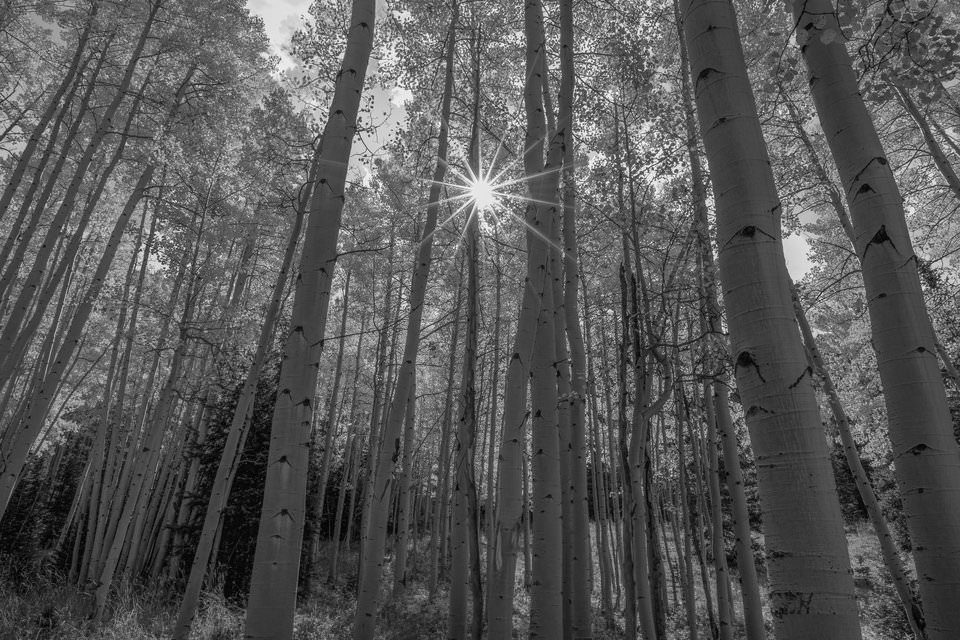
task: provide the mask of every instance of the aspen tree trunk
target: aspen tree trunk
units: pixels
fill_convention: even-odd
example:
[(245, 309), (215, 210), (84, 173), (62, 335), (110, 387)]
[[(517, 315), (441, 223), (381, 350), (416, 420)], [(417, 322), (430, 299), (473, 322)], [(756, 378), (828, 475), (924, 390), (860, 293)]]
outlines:
[[(99, 564), (102, 553), (103, 540), (111, 514), (110, 496), (104, 493), (107, 486), (117, 486), (117, 474), (114, 468), (120, 466), (117, 462), (120, 446), (120, 424), (111, 423), (112, 431), (103, 472), (103, 487), (99, 501), (95, 531), (91, 542), (87, 543), (88, 547), (84, 552), (84, 569), (77, 577), (81, 583), (99, 578)], [(158, 207), (155, 207), (141, 262), (130, 313), (130, 321), (124, 336), (125, 346), (116, 389), (116, 412), (119, 422), (123, 415), (123, 400), (126, 390), (129, 372), (129, 367), (145, 278), (157, 228)]]
[(692, 421), (687, 424), (688, 434), (691, 444), (691, 455), (696, 487), (691, 513), (693, 528), (692, 540), (699, 567), (700, 579), (704, 595), (711, 637), (717, 637), (719, 633), (715, 612), (714, 599), (705, 558), (705, 546), (704, 531), (709, 528), (709, 522), (703, 518), (706, 511), (704, 501), (705, 489), (703, 485), (704, 469), (701, 444), (703, 437), (698, 427), (695, 431)]
[(454, 481), (451, 532), (451, 582), (447, 637), (451, 640), (467, 638), (467, 591), (472, 590), (473, 613), (472, 624), (477, 633), (470, 633), (474, 637), (478, 636), (478, 624), (482, 622), (482, 613), (477, 610), (477, 600), (482, 604), (481, 594), (473, 588), (476, 577), (472, 559), (476, 544), (475, 510), (471, 506), (475, 503), (476, 485), (474, 475), (473, 460), (476, 423), (476, 395), (475, 372), (477, 344), (478, 308), (477, 300), (478, 212), (472, 211), (467, 231), (467, 255), (468, 267), (467, 290), (467, 316), (460, 404), (460, 414), (454, 448), (453, 475)]
[[(104, 500), (105, 493), (103, 489), (104, 481), (110, 479), (107, 475), (107, 435), (110, 429), (115, 387), (112, 384), (119, 367), (120, 352), (119, 347), (126, 323), (127, 301), (136, 272), (147, 214), (147, 204), (145, 201), (141, 218), (140, 226), (125, 279), (116, 328), (116, 336), (111, 347), (111, 355), (102, 402), (103, 409), (93, 444), (88, 465), (91, 481), (91, 491), (87, 512), (87, 522), (83, 556), (79, 568), (78, 577), (85, 577), (92, 551), (96, 539), (100, 512), (105, 509)], [(156, 216), (154, 216), (147, 241), (147, 247), (144, 253), (144, 262), (146, 262), (154, 233)]]
[[(100, 6), (99, 2), (95, 1), (91, 5), (83, 30), (78, 39), (74, 54), (61, 81), (50, 98), (44, 110), (30, 134), (13, 170), (10, 174), (7, 184), (0, 198), (0, 219), (4, 216), (21, 182), (35, 151), (52, 119), (59, 110), (61, 119), (70, 101), (69, 96), (61, 109), (61, 100), (72, 85), (75, 89), (82, 80), (82, 73), (85, 66), (81, 62), (89, 40), (91, 30), (95, 22)], [(40, 175), (45, 162), (41, 162), (33, 183), (39, 183)], [(51, 145), (56, 136), (55, 131), (51, 137)]]
[[(451, 579), (447, 633), (447, 640), (464, 640), (467, 636), (467, 593), (479, 576), (473, 575), (472, 556), (477, 550), (475, 513), (476, 487), (474, 464), (474, 448), (477, 420), (477, 393), (476, 372), (478, 341), (478, 303), (479, 217), (482, 213), (476, 202), (469, 206), (465, 237), (465, 259), (467, 264), (466, 324), (459, 404), (460, 415), (455, 439), (453, 475), (454, 480), (451, 534)], [(481, 39), (479, 31), (474, 31), (473, 78), (474, 96), (470, 145), (468, 157), (472, 175), (479, 175), (479, 125), (480, 85), (479, 50)], [(472, 637), (478, 640), (483, 611), (475, 605), (482, 604), (481, 594), (475, 589), (472, 594), (474, 608)]]
[[(604, 443), (609, 461), (609, 483), (607, 488), (605, 505), (609, 504), (609, 537), (611, 541), (611, 560), (616, 600), (613, 609), (618, 611), (623, 593), (623, 583), (620, 568), (626, 565), (623, 561), (623, 548), (621, 536), (622, 528), (615, 525), (617, 520), (622, 518), (620, 494), (621, 488), (621, 475), (619, 471), (621, 458), (617, 449), (614, 425), (619, 419), (619, 415), (615, 416), (611, 394), (613, 381), (606, 366), (601, 371), (603, 379), (605, 411), (608, 417), (606, 442)], [(604, 362), (611, 362), (608, 353), (605, 323), (602, 317), (599, 324), (601, 356)], [(618, 382), (621, 367), (618, 363)], [(611, 505), (610, 496), (614, 497)], [(587, 296), (584, 300), (586, 308)]]
[[(624, 614), (627, 640), (637, 639), (638, 605), (643, 611), (641, 618), (645, 627), (645, 640), (647, 640), (646, 630), (652, 630), (652, 611), (649, 607), (649, 598), (638, 599), (636, 591), (638, 587), (635, 572), (632, 514), (627, 514), (633, 503), (633, 485), (631, 479), (631, 463), (627, 440), (629, 424), (627, 417), (628, 391), (627, 382), (627, 369), (630, 357), (630, 336), (629, 317), (627, 309), (627, 289), (626, 270), (627, 266), (626, 245), (624, 241), (624, 253), (618, 271), (620, 290), (620, 331), (619, 352), (617, 372), (619, 392), (618, 403), (618, 439), (617, 456), (622, 472), (621, 497), (619, 503), (619, 512), (623, 557), (621, 565), (624, 587)], [(619, 152), (619, 126), (615, 121), (616, 132), (615, 143)], [(622, 175), (618, 175), (620, 198), (622, 205)]]
[(785, 284), (786, 270), (780, 235), (780, 208), (743, 56), (735, 14), (729, 0), (684, 0), (681, 4), (685, 34), (704, 144), (710, 166), (717, 209), (720, 265), (737, 380), (756, 457), (767, 544), (771, 606), (778, 640), (809, 638), (854, 640), (861, 637), (844, 531), (830, 461), (800, 336), (790, 317), (791, 305)]
[[(43, 241), (38, 247), (33, 264), (26, 276), (0, 336), (0, 371), (12, 366), (10, 351), (27, 310), (30, 306), (47, 270), (51, 252), (56, 244), (54, 240), (61, 232), (74, 206), (85, 176), (100, 145), (112, 127), (113, 119), (125, 97), (151, 30), (162, 0), (155, 0), (151, 3), (147, 19), (136, 43), (113, 98), (101, 116), (98, 126), (77, 162), (76, 168), (55, 215), (51, 220)], [(0, 493), (0, 509), (5, 508), (6, 501)]]
[[(683, 538), (683, 554), (685, 558), (683, 564), (683, 585), (686, 619), (690, 640), (698, 640), (699, 634), (693, 571), (693, 556), (691, 544), (691, 533), (693, 526), (690, 516), (687, 489), (688, 481), (683, 429), (681, 424), (677, 431), (677, 445), (679, 457), (679, 477)], [(689, 416), (682, 413), (679, 389), (676, 394), (677, 412), (678, 420), (689, 421)]]
[(946, 132), (943, 126), (939, 121), (932, 117), (929, 117), (928, 122), (940, 137), (948, 145), (955, 155), (960, 156), (960, 144), (954, 140), (952, 136)]
[[(95, 594), (94, 617), (99, 620), (102, 615), (115, 574), (120, 566), (120, 558), (128, 531), (142, 519), (147, 499), (145, 488), (154, 476), (160, 454), (161, 445), (173, 412), (175, 390), (187, 354), (188, 340), (186, 326), (193, 314), (193, 306), (197, 297), (188, 292), (181, 324), (179, 340), (172, 359), (167, 379), (157, 400), (155, 413), (149, 426), (149, 431), (131, 461), (131, 466), (134, 470), (132, 479), (125, 493), (126, 497), (104, 564)], [(130, 557), (127, 562), (133, 562), (136, 558)]]
[(335, 528), (333, 539), (333, 547), (328, 576), (328, 581), (332, 584), (336, 584), (339, 568), (340, 535), (342, 523), (343, 506), (348, 488), (351, 493), (350, 505), (347, 514), (348, 523), (345, 543), (349, 549), (353, 517), (357, 480), (359, 476), (360, 458), (359, 433), (357, 427), (357, 400), (364, 338), (366, 331), (367, 316), (362, 314), (353, 369), (353, 377), (351, 405), (349, 420), (347, 456), (344, 463), (344, 474), (339, 495)]
[(539, 272), (544, 274), (544, 286), (537, 292), (540, 302), (532, 362), (530, 366), (533, 500), (532, 575), (529, 638), (557, 639), (563, 636), (562, 562), (563, 546), (557, 381), (558, 373), (555, 350), (554, 296), (551, 284), (549, 239), (554, 238), (559, 210), (557, 202), (558, 172), (562, 159), (562, 140), (551, 141), (548, 158), (544, 164), (544, 142), (548, 133), (544, 117), (546, 108), (543, 99), (547, 53), (540, 0), (526, 0), (524, 7), (524, 28), (526, 39), (526, 83), (524, 97), (527, 124), (524, 166), (535, 213), (536, 235), (528, 234), (528, 278), (533, 281)]
[[(340, 541), (342, 533), (342, 523), (347, 491), (352, 489), (352, 485), (355, 472), (354, 467), (358, 464), (354, 461), (357, 435), (351, 422), (344, 458), (343, 471), (335, 515), (333, 536), (331, 541), (332, 545), (331, 558), (327, 578), (328, 583), (335, 586), (338, 575), (338, 567), (340, 547)], [(352, 513), (347, 515), (352, 518)]]
[(845, 458), (878, 539), (884, 563), (890, 574), (904, 610), (907, 621), (916, 639), (921, 640), (925, 639), (923, 612), (920, 604), (914, 596), (905, 564), (899, 553), (894, 539), (863, 465), (852, 434), (850, 423), (828, 370), (819, 350), (795, 285), (790, 281), (792, 297), (797, 320), (799, 324), (808, 356), (826, 394), (842, 443)]
[[(76, 108), (77, 112), (60, 145), (60, 152), (53, 167), (46, 177), (45, 185), (38, 198), (34, 200), (34, 195), (41, 182), (42, 174), (38, 175), (30, 186), (21, 203), (17, 218), (0, 252), (0, 265), (4, 266), (0, 280), (0, 294), (9, 297), (12, 287), (21, 268), (25, 262), (25, 256), (33, 237), (37, 230), (43, 212), (58, 183), (58, 179), (70, 156), (69, 152), (90, 107), (91, 98), (97, 85), (96, 80), (107, 59), (106, 55), (116, 31), (115, 29), (102, 48), (102, 52), (90, 76), (79, 104)], [(53, 151), (55, 140), (50, 142), (47, 151)], [(40, 162), (45, 165), (48, 158), (44, 157)], [(59, 119), (55, 124), (55, 131), (60, 123)], [(27, 221), (28, 211), (31, 217)], [(23, 228), (24, 220), (28, 224)], [(15, 245), (16, 249), (10, 258)], [(67, 115), (61, 112), (61, 117)]]
[[(209, 404), (211, 392), (209, 387), (197, 409), (196, 424), (192, 431), (192, 441), (185, 450), (191, 453), (189, 458), (185, 456), (181, 462), (186, 474), (182, 486), (178, 492), (176, 518), (169, 518), (162, 535), (172, 537), (171, 549), (168, 555), (164, 547), (166, 541), (160, 542), (160, 553), (156, 554), (150, 574), (152, 579), (158, 577), (165, 561), (167, 565), (167, 575), (172, 582), (180, 579), (180, 568), (184, 547), (183, 532), (195, 509), (197, 498), (196, 493), (200, 462), (199, 452), (205, 446), (208, 429), (210, 408)], [(170, 559), (163, 558), (167, 554)], [(207, 367), (201, 367), (202, 372)]]
[(325, 497), (330, 467), (332, 459), (334, 438), (337, 427), (338, 408), (340, 403), (338, 399), (340, 389), (345, 342), (346, 324), (348, 315), (351, 272), (347, 270), (342, 301), (339, 342), (333, 383), (331, 388), (326, 419), (326, 426), (323, 449), (323, 457), (320, 465), (316, 499), (312, 507), (314, 525), (311, 532), (309, 566), (308, 593), (314, 592), (320, 576), (319, 556), (320, 552), (320, 524), (323, 517)]
[(446, 548), (445, 543), (449, 501), (450, 441), (453, 429), (452, 422), (452, 410), (456, 357), (459, 342), (460, 316), (462, 293), (462, 278), (459, 278), (454, 306), (446, 385), (443, 416), (442, 420), (440, 449), (437, 474), (438, 478), (437, 495), (434, 507), (433, 521), (434, 525), (431, 537), (431, 558), (429, 584), (430, 593), (435, 595), (440, 575), (446, 562)]
[(799, 31), (809, 36), (800, 47), (808, 68), (812, 95), (841, 179), (851, 213), (871, 320), (873, 340), (886, 402), (895, 469), (910, 534), (929, 639), (954, 638), (960, 633), (960, 500), (960, 455), (937, 361), (935, 339), (925, 308), (914, 252), (908, 232), (902, 199), (882, 146), (860, 93), (833, 7), (829, 0), (811, 0), (793, 5)]
[[(737, 564), (744, 608), (744, 623), (749, 639), (761, 640), (766, 637), (760, 593), (753, 553), (748, 510), (738, 452), (736, 432), (731, 416), (728, 401), (728, 389), (722, 381), (715, 381), (716, 419), (724, 462), (724, 480), (731, 497)], [(712, 401), (708, 398), (704, 398), (705, 404)]]
[(245, 638), (288, 639), (292, 637), (304, 520), (312, 406), (329, 302), (330, 289), (337, 260), (337, 244), (344, 200), (345, 182), (362, 90), (372, 47), (375, 22), (375, 2), (371, 0), (354, 0), (346, 47), (321, 145), (315, 187), (312, 192), (309, 218), (293, 304), (291, 330), (286, 339), (278, 396), (275, 404), (267, 473), (245, 625)]
[[(521, 295), (521, 303), (511, 356), (506, 371), (504, 387), (503, 429), (500, 453), (500, 471), (497, 489), (495, 539), (493, 543), (494, 563), (494, 574), (488, 577), (488, 634), (490, 638), (509, 637), (512, 631), (513, 609), (517, 556), (525, 530), (526, 492), (525, 474), (527, 403), (528, 380), (541, 301), (536, 291), (542, 291), (545, 274), (531, 267), (528, 262), (527, 275)], [(534, 208), (528, 205), (526, 219), (529, 224), (527, 235), (528, 246), (533, 246), (537, 240), (531, 238), (536, 221)]]
[[(80, 72), (75, 74), (75, 80), (63, 100), (65, 107), (59, 110), (49, 133), (47, 143), (33, 172), (33, 178), (23, 196), (16, 218), (8, 224), (9, 230), (7, 238), (0, 253), (0, 265), (7, 265), (10, 254), (26, 220), (37, 191), (43, 182), (42, 178), (59, 139), (59, 133), (70, 110), (66, 107), (73, 104), (74, 99), (82, 83), (83, 73), (96, 53), (92, 52), (82, 63)], [(83, 115), (95, 85), (93, 81), (103, 62), (101, 58), (92, 77), (74, 120), (68, 131), (75, 135), (79, 130)], [(63, 148), (55, 165), (62, 168), (67, 156), (66, 151), (73, 139), (69, 133), (61, 143)], [(12, 179), (7, 186), (9, 196), (12, 198), (19, 184)], [(56, 180), (48, 178), (47, 188), (52, 189)], [(0, 206), (0, 211), (5, 212), (9, 205), (9, 201)], [(38, 217), (43, 206), (34, 210)], [(12, 270), (14, 266), (19, 267), (19, 263), (7, 267)], [(60, 173), (55, 170), (54, 175)]]
[(933, 133), (928, 122), (918, 106), (910, 95), (908, 90), (901, 86), (895, 84), (894, 89), (904, 107), (916, 124), (920, 131), (936, 167), (957, 199), (960, 199), (960, 179)]
[[(726, 481), (733, 505), (733, 520), (736, 539), (737, 561), (744, 611), (744, 625), (749, 640), (761, 640), (766, 637), (759, 586), (752, 549), (749, 521), (742, 481), (737, 443), (727, 405), (721, 402), (717, 408), (717, 427), (721, 438), (726, 474)], [(695, 105), (691, 94), (689, 73), (690, 67), (686, 47), (680, 46), (681, 90), (684, 101), (685, 125), (688, 138), (687, 147), (693, 186), (693, 201), (696, 219), (694, 225), (699, 246), (698, 260), (702, 298), (706, 307), (701, 319), (703, 329), (713, 336), (712, 342), (726, 353), (727, 347), (721, 336), (721, 311), (716, 295), (716, 276), (706, 202), (706, 189), (699, 149), (697, 144), (698, 136), (695, 119)], [(683, 42), (683, 21), (678, 2), (673, 0), (679, 39)], [(725, 381), (717, 378), (713, 384), (726, 399)], [(708, 369), (715, 368), (717, 364), (711, 356), (707, 362)], [(712, 402), (708, 397), (704, 402)]]
[[(7, 371), (14, 369), (25, 355), (67, 266), (73, 262), (79, 253), (86, 228), (112, 173), (120, 161), (128, 140), (131, 127), (137, 116), (144, 92), (149, 82), (149, 75), (134, 100), (118, 143), (92, 189), (88, 193), (73, 233), (54, 236), (50, 228), (36, 254), (44, 256), (45, 263), (29, 291), (21, 290), (5, 325), (3, 334), (9, 337), (0, 369), (0, 385), (8, 379)], [(152, 164), (145, 170), (147, 182), (138, 181), (117, 223), (105, 249), (105, 255), (99, 266), (108, 268), (128, 219), (152, 176)], [(62, 206), (50, 224), (56, 227), (58, 218), (62, 228), (71, 211), (61, 216)], [(56, 265), (50, 276), (46, 277), (46, 269), (51, 265)], [(10, 264), (8, 272), (17, 273), (16, 265)], [(24, 250), (29, 240), (25, 238), (20, 248)], [(24, 324), (24, 318), (32, 308), (32, 313)], [(50, 251), (55, 248), (57, 252), (51, 256)], [(58, 261), (57, 253), (64, 255)], [(26, 282), (31, 282), (29, 274)]]
[(495, 528), (496, 524), (495, 489), (498, 479), (496, 457), (499, 408), (499, 378), (501, 359), (502, 279), (501, 248), (498, 231), (494, 226), (494, 239), (496, 243), (494, 268), (495, 272), (495, 297), (493, 346), (491, 360), (492, 377), (490, 410), (487, 418), (488, 438), (488, 445), (485, 526), (486, 544), (486, 552), (487, 606), (489, 611), (489, 584), (494, 578), (496, 569)]
[[(655, 600), (650, 535), (650, 517), (647, 506), (647, 497), (652, 488), (645, 484), (645, 464), (648, 452), (650, 418), (668, 398), (665, 393), (652, 407), (650, 388), (652, 380), (649, 348), (645, 349), (640, 327), (640, 313), (635, 275), (629, 271), (629, 249), (626, 230), (621, 237), (623, 254), (620, 275), (624, 349), (622, 366), (626, 366), (632, 348), (632, 364), (634, 372), (634, 393), (630, 422), (626, 421), (626, 370), (623, 371), (622, 388), (623, 431), (621, 437), (621, 448), (623, 452), (625, 485), (630, 488), (625, 493), (626, 518), (630, 525), (624, 528), (625, 536), (624, 544), (630, 546), (633, 590), (636, 601), (636, 613), (643, 638), (657, 639), (664, 627)], [(630, 314), (626, 309), (626, 297), (630, 298)], [(629, 427), (630, 438), (627, 446), (626, 433)], [(631, 183), (631, 210), (633, 198)], [(634, 260), (639, 266), (639, 258)], [(627, 284), (628, 271), (630, 284)]]
[(446, 174), (447, 143), (451, 99), (453, 88), (453, 62), (458, 3), (454, 2), (448, 34), (445, 81), (441, 107), (441, 121), (436, 166), (428, 200), (427, 214), (412, 276), (409, 300), (409, 313), (403, 357), (397, 377), (397, 385), (386, 418), (377, 456), (371, 447), (372, 484), (367, 490), (373, 500), (368, 512), (369, 526), (363, 537), (357, 604), (353, 632), (354, 640), (369, 640), (374, 636), (377, 616), (377, 596), (382, 573), (387, 530), (388, 502), (391, 492), (394, 461), (399, 457), (400, 435), (413, 384), (425, 298), (432, 260), (433, 241), (440, 205), (441, 184)]
[[(597, 536), (599, 542), (598, 555), (601, 578), (601, 603), (607, 629), (612, 627), (614, 612), (612, 584), (615, 572), (611, 563), (609, 530), (612, 519), (609, 510), (609, 501), (610, 491), (607, 484), (607, 474), (605, 470), (599, 433), (602, 426), (609, 427), (609, 423), (601, 418), (597, 405), (596, 375), (593, 354), (589, 297), (584, 290), (584, 322), (586, 345), (588, 391), (586, 397), (590, 404), (592, 451), (591, 455), (593, 476), (593, 499)], [(605, 393), (609, 398), (609, 390), (605, 388)]]
[[(390, 389), (392, 385), (387, 371), (390, 367), (387, 354), (390, 342), (389, 328), (392, 320), (394, 273), (394, 262), (396, 255), (396, 224), (392, 222), (389, 245), (389, 255), (383, 308), (382, 323), (378, 330), (373, 380), (374, 384), (368, 436), (367, 457), (361, 501), (361, 543), (357, 569), (359, 577), (364, 561), (364, 542), (369, 536), (370, 517), (372, 517), (373, 497), (372, 490), (375, 485), (376, 462), (381, 448), (381, 430), (389, 405)], [(375, 272), (371, 274), (371, 283), (376, 287), (376, 276)], [(374, 314), (377, 307), (374, 301)]]
[(707, 439), (703, 444), (706, 451), (707, 475), (710, 503), (712, 553), (714, 557), (719, 633), (720, 640), (732, 640), (731, 593), (724, 537), (721, 497), (719, 482), (719, 466), (716, 416), (711, 401), (711, 390), (712, 386), (709, 382), (704, 384), (703, 396), (706, 418)]
[(575, 147), (573, 101), (575, 77), (574, 58), (574, 13), (572, 0), (561, 0), (560, 5), (560, 38), (561, 85), (558, 103), (563, 150), (563, 196), (564, 306), (566, 331), (570, 352), (571, 387), (568, 401), (570, 426), (570, 461), (569, 512), (572, 522), (567, 526), (571, 534), (570, 549), (572, 553), (569, 601), (571, 636), (574, 640), (592, 639), (592, 600), (593, 582), (588, 509), (586, 419), (586, 358), (578, 308), (579, 272), (576, 224), (576, 204)]
[(296, 251), (305, 212), (305, 201), (298, 208), (288, 239), (281, 265), (274, 282), (270, 302), (262, 323), (256, 351), (240, 392), (237, 406), (234, 411), (208, 501), (203, 523), (172, 636), (173, 640), (184, 640), (188, 637), (204, 580), (214, 548), (214, 543), (222, 524), (223, 513), (226, 508), (231, 488), (249, 430), (249, 426), (257, 388), (267, 355), (274, 338), (274, 333), (281, 309), (288, 276)]
[(402, 469), (399, 481), (399, 512), (396, 527), (396, 536), (394, 559), (394, 594), (400, 593), (406, 584), (411, 513), (411, 491), (414, 437), (416, 428), (416, 370), (413, 378), (409, 399), (407, 403), (403, 439), (403, 448)]
[(0, 514), (4, 511), (26, 461), (30, 448), (43, 428), (56, 392), (62, 382), (67, 367), (77, 350), (87, 321), (92, 311), (130, 217), (152, 181), (153, 171), (152, 164), (142, 175), (119, 217), (100, 261), (80, 304), (74, 314), (57, 354), (44, 378), (41, 386), (35, 393), (11, 448), (7, 450), (4, 462), (4, 472), (0, 480)]
[[(844, 198), (832, 179), (828, 175), (807, 132), (802, 125), (803, 119), (798, 110), (782, 87), (780, 92), (791, 116), (798, 137), (801, 141), (813, 166), (815, 174), (828, 194), (833, 209), (850, 244), (850, 251), (856, 254), (857, 240), (853, 225), (844, 203)], [(952, 380), (955, 386), (960, 387), (960, 374), (934, 331), (935, 348), (948, 377)]]
[[(744, 624), (748, 640), (763, 640), (766, 636), (759, 585), (752, 547), (749, 519), (740, 466), (737, 440), (726, 401), (727, 393), (726, 380), (716, 377), (712, 385), (719, 397), (716, 404), (717, 428), (720, 437), (726, 475), (725, 479), (733, 506), (733, 521), (736, 544), (737, 564), (741, 589), (744, 614)], [(681, 45), (681, 91), (684, 101), (685, 125), (688, 138), (687, 146), (693, 189), (693, 202), (695, 210), (695, 226), (699, 249), (698, 260), (701, 294), (705, 307), (701, 315), (702, 329), (709, 332), (713, 338), (711, 347), (716, 346), (726, 353), (728, 348), (721, 332), (722, 317), (716, 291), (716, 274), (706, 200), (706, 187), (699, 149), (697, 143), (699, 136), (696, 128), (694, 103), (690, 86), (690, 67), (686, 48)], [(683, 23), (678, 1), (673, 0), (679, 39), (683, 41)], [(708, 369), (716, 368), (718, 363), (710, 356), (706, 365)], [(704, 397), (705, 405), (714, 400)]]

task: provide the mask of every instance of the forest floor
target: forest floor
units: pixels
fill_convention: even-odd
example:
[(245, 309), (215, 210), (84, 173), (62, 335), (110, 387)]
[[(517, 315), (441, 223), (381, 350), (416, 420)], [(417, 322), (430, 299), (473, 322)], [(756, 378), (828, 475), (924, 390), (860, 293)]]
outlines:
[[(96, 625), (88, 619), (92, 595), (73, 587), (68, 587), (55, 575), (38, 573), (30, 583), (16, 588), (0, 579), (0, 640), (159, 640), (167, 638), (177, 613), (179, 594), (160, 585), (145, 585), (135, 589), (128, 588), (116, 593), (103, 621)], [(861, 612), (864, 640), (900, 640), (909, 638), (896, 596), (882, 563), (877, 542), (869, 526), (864, 523), (848, 531), (848, 540)], [(447, 600), (445, 590), (432, 597), (426, 586), (424, 575), (416, 570), (402, 596), (387, 598), (380, 617), (390, 623), (382, 626), (378, 638), (385, 640), (430, 640), (443, 638), (446, 620)], [(346, 572), (338, 586), (322, 584), (311, 598), (297, 609), (294, 636), (295, 640), (337, 640), (349, 638), (354, 606), (355, 575)], [(244, 615), (243, 609), (217, 593), (206, 593), (190, 637), (196, 640), (232, 640), (242, 638)], [(519, 589), (516, 596), (515, 637), (525, 637), (529, 601), (525, 590)], [(687, 638), (682, 605), (672, 607), (668, 627), (669, 640)], [(622, 619), (617, 621), (619, 629), (603, 630), (598, 601), (596, 640), (611, 640), (622, 637)], [(702, 592), (698, 590), (698, 608), (705, 623), (705, 606)], [(344, 566), (355, 566), (355, 556), (345, 559)], [(735, 637), (742, 638), (742, 627), (735, 625)], [(386, 575), (384, 585), (392, 584), (392, 576)], [(700, 637), (711, 637), (705, 627)]]

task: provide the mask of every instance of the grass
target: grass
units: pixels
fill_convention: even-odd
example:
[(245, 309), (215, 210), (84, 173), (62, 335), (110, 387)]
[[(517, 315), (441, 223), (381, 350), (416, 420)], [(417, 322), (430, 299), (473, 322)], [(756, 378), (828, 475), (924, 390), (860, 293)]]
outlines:
[[(0, 640), (166, 640), (176, 616), (180, 595), (159, 585), (136, 588), (124, 587), (115, 592), (102, 622), (98, 626), (89, 620), (93, 597), (87, 592), (66, 585), (58, 575), (36, 575), (31, 583), (16, 587), (0, 580)], [(910, 636), (898, 600), (880, 556), (879, 548), (870, 526), (863, 523), (847, 533), (865, 640), (907, 640)], [(443, 640), (448, 606), (446, 590), (431, 594), (427, 588), (426, 557), (422, 557), (413, 566), (407, 588), (396, 597), (390, 591), (394, 579), (388, 563), (382, 584), (379, 640)], [(294, 638), (298, 640), (335, 640), (349, 637), (355, 603), (356, 554), (344, 558), (344, 572), (339, 585), (321, 584), (311, 598), (297, 609)], [(244, 611), (216, 592), (205, 593), (191, 635), (191, 640), (230, 640), (243, 638)], [(522, 559), (518, 567), (514, 622), (516, 639), (525, 637), (528, 624), (529, 595), (522, 587)], [(688, 638), (683, 603), (671, 601), (671, 610), (667, 621), (668, 639)], [(603, 628), (599, 607), (599, 593), (595, 593), (596, 640), (611, 640), (622, 637), (622, 617), (617, 617), (614, 629)], [(701, 624), (701, 637), (709, 637), (703, 591), (698, 585), (696, 597)], [(741, 610), (735, 570), (731, 567), (735, 611)], [(742, 625), (734, 625), (735, 638), (744, 638)], [(599, 567), (594, 574), (599, 582)]]

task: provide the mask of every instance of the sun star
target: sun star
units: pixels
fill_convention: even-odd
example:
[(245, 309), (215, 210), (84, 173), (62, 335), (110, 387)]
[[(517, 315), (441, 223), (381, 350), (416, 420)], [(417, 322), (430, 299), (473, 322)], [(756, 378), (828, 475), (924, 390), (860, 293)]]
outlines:
[(469, 187), (469, 195), (479, 211), (484, 211), (494, 206), (497, 200), (497, 195), (493, 184), (492, 184), (484, 178), (479, 178), (470, 182)]

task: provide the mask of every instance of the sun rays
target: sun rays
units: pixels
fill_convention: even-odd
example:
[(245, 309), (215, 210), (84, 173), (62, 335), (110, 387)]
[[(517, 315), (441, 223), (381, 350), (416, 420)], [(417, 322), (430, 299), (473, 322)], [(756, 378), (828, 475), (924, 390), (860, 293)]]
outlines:
[(541, 228), (530, 224), (523, 212), (517, 210), (517, 205), (525, 206), (530, 205), (560, 208), (560, 201), (535, 198), (531, 193), (529, 187), (532, 181), (559, 173), (561, 168), (548, 168), (534, 176), (516, 176), (515, 169), (524, 154), (511, 153), (510, 161), (502, 162), (507, 153), (502, 139), (491, 158), (485, 163), (482, 155), (476, 172), (465, 164), (448, 164), (448, 179), (439, 183), (445, 189), (445, 196), (437, 204), (450, 206), (450, 213), (438, 224), (437, 230), (445, 227), (459, 217), (461, 213), (468, 212), (463, 223), (455, 223), (459, 237), (463, 239), (470, 217), (475, 215), (479, 218), (481, 234), (498, 225), (506, 218), (512, 218), (525, 227), (529, 232), (559, 251), (563, 250), (557, 239), (548, 237)]
[(469, 193), (471, 201), (474, 207), (481, 212), (483, 212), (492, 207), (497, 203), (498, 196), (493, 185), (484, 178), (480, 177), (469, 184)]

